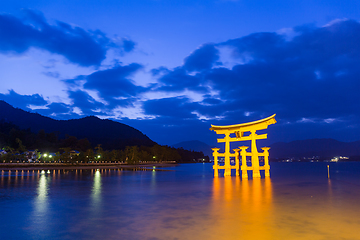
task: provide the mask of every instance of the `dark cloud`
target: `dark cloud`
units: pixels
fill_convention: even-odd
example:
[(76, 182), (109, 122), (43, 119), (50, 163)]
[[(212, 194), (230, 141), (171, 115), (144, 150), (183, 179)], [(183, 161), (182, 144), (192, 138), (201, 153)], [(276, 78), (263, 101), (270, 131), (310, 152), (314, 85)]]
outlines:
[[(50, 104), (39, 94), (27, 95), (21, 95), (12, 90), (10, 90), (8, 94), (0, 94), (0, 99), (5, 101), (14, 107), (20, 108), (32, 112), (36, 112), (42, 115), (51, 117), (57, 119), (67, 119), (78, 118), (82, 116), (74, 112), (73, 111), (73, 106), (63, 103), (58, 102), (54, 102)], [(36, 107), (41, 107), (39, 108), (31, 109), (31, 106)]]
[(101, 103), (97, 101), (87, 93), (84, 91), (79, 90), (75, 91), (68, 91), (69, 95), (69, 98), (73, 100), (72, 106), (77, 107), (81, 110), (84, 115), (94, 115), (96, 114), (95, 110), (104, 108), (104, 104)]
[(145, 91), (145, 88), (135, 85), (133, 81), (129, 78), (140, 69), (143, 67), (139, 64), (134, 63), (124, 66), (116, 66), (110, 69), (95, 72), (85, 77), (86, 81), (84, 88), (98, 91), (100, 96), (106, 100), (123, 97), (131, 97), (135, 96), (139, 93)]
[(189, 56), (185, 59), (184, 64), (184, 68), (188, 71), (201, 71), (205, 69), (210, 69), (213, 65), (219, 58), (219, 51), (211, 44), (205, 44), (196, 50)]
[(49, 114), (55, 113), (58, 114), (65, 114), (69, 113), (70, 109), (71, 111), (70, 105), (62, 103), (58, 103), (54, 102), (55, 103), (52, 103), (48, 105), (47, 106)]
[(0, 94), (0, 100), (3, 100), (15, 107), (21, 108), (26, 110), (30, 110), (29, 105), (39, 106), (43, 106), (47, 104), (48, 103), (42, 96), (38, 94), (28, 95), (21, 95), (17, 93), (13, 90), (9, 90), (9, 93), (5, 94)]
[[(205, 70), (210, 70), (214, 64), (219, 58), (219, 52), (214, 45), (210, 44), (205, 44), (196, 50), (184, 60), (184, 65), (171, 70), (161, 67), (156, 69), (152, 69), (151, 72), (153, 76), (159, 76), (159, 84), (156, 90), (161, 91), (173, 91), (177, 92), (187, 90), (203, 93), (207, 93), (209, 91), (204, 80), (204, 76), (201, 72)], [(199, 72), (195, 74), (189, 74), (189, 72), (195, 72)]]
[(156, 90), (161, 91), (172, 91), (177, 92), (181, 91), (188, 90), (205, 93), (208, 91), (206, 86), (201, 85), (203, 78), (202, 74), (190, 75), (187, 72), (183, 67), (178, 67), (171, 71), (162, 69), (158, 70), (152, 70), (152, 74), (166, 73), (158, 79), (159, 83)]
[(165, 67), (161, 66), (163, 67), (160, 67), (155, 69), (151, 69), (150, 72), (152, 75), (153, 76), (158, 76), (162, 74), (166, 74), (170, 72), (170, 70)]
[[(307, 25), (294, 28), (296, 34), (290, 39), (281, 34), (275, 33), (256, 33), (240, 38), (213, 45), (205, 45), (197, 50), (184, 61), (184, 65), (171, 70), (161, 68), (153, 71), (153, 76), (159, 76), (159, 82), (161, 86), (156, 90), (169, 91), (179, 91), (188, 90), (205, 94), (203, 102), (192, 102), (186, 98), (174, 98), (158, 100), (153, 100), (143, 105), (146, 113), (159, 116), (162, 120), (166, 119), (170, 122), (179, 119), (194, 119), (194, 115), (211, 119), (202, 121), (214, 124), (223, 125), (252, 121), (277, 113), (278, 123), (276, 129), (281, 135), (276, 140), (290, 140), (317, 137), (333, 137), (343, 140), (349, 139), (357, 140), (356, 134), (360, 132), (359, 124), (360, 116), (360, 94), (358, 94), (360, 85), (360, 24), (352, 20), (346, 20), (332, 23), (323, 27), (318, 27)], [(221, 67), (213, 65), (218, 59), (217, 49), (226, 48), (231, 49), (234, 62), (241, 62), (230, 68)]]
[(81, 86), (81, 82), (86, 80), (86, 75), (79, 75), (74, 78), (70, 79), (66, 79), (62, 80), (70, 89), (74, 87), (76, 88)]
[[(26, 14), (25, 18), (21, 19), (13, 16), (4, 14), (0, 15), (0, 52), (5, 53), (14, 53), (19, 54), (23, 53), (32, 47), (46, 50), (53, 53), (62, 55), (71, 62), (84, 66), (98, 66), (105, 59), (107, 50), (111, 47), (117, 46), (104, 33), (98, 30), (94, 31), (88, 31), (79, 27), (75, 27), (63, 22), (58, 21), (55, 25), (49, 25), (41, 13), (28, 10), (23, 10)], [(123, 40), (123, 48), (126, 53), (133, 49), (135, 44), (130, 40)]]
[(218, 46), (225, 46), (232, 47), (233, 51), (232, 53), (233, 57), (242, 59), (245, 63), (249, 60), (252, 62), (267, 62), (270, 60), (274, 60), (283, 57), (285, 40), (284, 36), (275, 33), (265, 32), (260, 33), (255, 33), (241, 38), (235, 39), (230, 40), (226, 42), (218, 44)]
[[(138, 86), (130, 78), (143, 67), (136, 63), (123, 66), (118, 65), (106, 70), (97, 71), (87, 76), (83, 75), (65, 82), (69, 85), (69, 97), (74, 101), (71, 106), (48, 105), (49, 110), (63, 114), (72, 113), (75, 106), (87, 115), (106, 115), (118, 106), (132, 106), (133, 102), (141, 100), (139, 94), (154, 91), (171, 93), (192, 92), (202, 95), (203, 101), (194, 102), (190, 96), (166, 98), (144, 101), (143, 108), (145, 114), (155, 116), (155, 119), (137, 120), (124, 119), (123, 122), (140, 129), (160, 143), (174, 135), (174, 141), (199, 139), (205, 141), (210, 137), (216, 139), (216, 135), (209, 131), (210, 124), (225, 125), (257, 120), (277, 113), (278, 124), (268, 128), (274, 142), (319, 137), (332, 137), (341, 140), (357, 140), (360, 133), (360, 96), (358, 92), (360, 88), (360, 23), (350, 20), (333, 22), (325, 27), (318, 27), (306, 25), (293, 28), (296, 34), (290, 39), (280, 33), (257, 33), (216, 44), (203, 45), (184, 60), (184, 64), (173, 69), (169, 69), (162, 67), (151, 70), (152, 77), (157, 78), (157, 83), (147, 88)], [(48, 104), (40, 95), (24, 96), (12, 92), (0, 95), (6, 101), (20, 102), (26, 107), (31, 102), (36, 102), (39, 106)], [(217, 65), (222, 48), (230, 49), (232, 61), (236, 63), (229, 67)], [(96, 91), (106, 104), (97, 101), (88, 94), (87, 90)], [(18, 46), (19, 51), (26, 51), (26, 44), (23, 49), (14, 37), (14, 42), (6, 43), (0, 49), (5, 49), (8, 44)], [(26, 27), (33, 31), (31, 26), (21, 23), (20, 29)], [(41, 19), (35, 20), (40, 23), (45, 21)], [(69, 32), (76, 28), (69, 27)]]
[(130, 51), (134, 50), (136, 43), (134, 41), (127, 39), (123, 38), (122, 43), (123, 41), (123, 48), (125, 52), (132, 52)]
[[(117, 65), (114, 67), (109, 69), (97, 71), (89, 75), (79, 75), (73, 79), (69, 79), (62, 81), (67, 85), (69, 89), (68, 91), (69, 97), (73, 102), (73, 106), (77, 107), (86, 115), (106, 115), (115, 108), (120, 106), (125, 107), (133, 106), (133, 103), (138, 100), (138, 94), (148, 91), (145, 87), (138, 86), (129, 78), (143, 67), (139, 64), (134, 63), (132, 64), (123, 66)], [(106, 101), (106, 105), (96, 100), (87, 93), (86, 90), (91, 90), (97, 92), (99, 97)], [(80, 90), (83, 86), (84, 90)]]
[(165, 117), (171, 119), (197, 119), (200, 117), (205, 119), (208, 118), (213, 118), (217, 116), (221, 116), (228, 107), (228, 105), (216, 99), (207, 98), (207, 99), (201, 102), (192, 102), (189, 98), (185, 97), (173, 97), (169, 98), (165, 98), (153, 100), (149, 100), (143, 103), (145, 114), (158, 116), (159, 117)]
[(360, 96), (356, 91), (360, 86), (359, 82), (360, 72), (357, 67), (360, 62), (360, 24), (354, 21), (349, 20), (335, 23), (328, 26), (319, 28), (303, 26), (297, 29), (297, 36), (287, 42), (282, 35), (275, 33), (256, 33), (242, 38), (230, 40), (218, 45), (220, 47), (225, 46), (233, 48), (233, 56), (238, 59), (244, 60), (243, 64), (236, 65), (232, 69), (216, 68), (208, 72), (207, 78), (211, 88), (219, 90), (221, 99), (236, 101), (238, 106), (250, 112), (278, 112), (285, 118), (295, 120), (303, 117), (319, 119), (345, 117), (359, 110)]
[(144, 103), (143, 107), (145, 112), (145, 114), (159, 116), (163, 117), (180, 118), (184, 119), (189, 118), (196, 118), (196, 115), (192, 113), (191, 112), (192, 105), (188, 98), (183, 98), (179, 97), (176, 97), (172, 98), (166, 98), (154, 100), (149, 100), (145, 102)]
[(35, 111), (40, 114), (42, 115), (49, 116), (55, 119), (61, 120), (74, 119), (79, 118), (84, 116), (78, 114), (74, 112), (72, 106), (67, 104), (56, 102), (54, 102), (46, 106), (46, 109), (36, 109)]

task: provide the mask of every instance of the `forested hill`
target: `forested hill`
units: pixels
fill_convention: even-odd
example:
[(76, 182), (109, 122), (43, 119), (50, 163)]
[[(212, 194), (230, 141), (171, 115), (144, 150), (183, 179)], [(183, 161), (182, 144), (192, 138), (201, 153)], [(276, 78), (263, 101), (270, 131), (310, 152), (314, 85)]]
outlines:
[(42, 130), (48, 133), (55, 132), (59, 138), (65, 138), (66, 135), (74, 136), (79, 139), (87, 138), (93, 146), (101, 144), (104, 149), (121, 149), (133, 145), (152, 146), (156, 144), (148, 137), (138, 130), (134, 128), (124, 124), (110, 120), (106, 120), (100, 119), (94, 116), (91, 116), (80, 119), (64, 120), (55, 120), (36, 113), (32, 113), (13, 107), (4, 101), (0, 101), (0, 121), (12, 123), (22, 129), (30, 129), (30, 131), (36, 133)]

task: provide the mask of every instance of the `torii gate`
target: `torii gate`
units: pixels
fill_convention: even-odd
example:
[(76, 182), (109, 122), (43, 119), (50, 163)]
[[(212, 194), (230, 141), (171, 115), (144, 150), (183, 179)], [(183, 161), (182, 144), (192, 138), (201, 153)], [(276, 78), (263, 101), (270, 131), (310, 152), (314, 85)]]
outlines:
[[(210, 130), (214, 130), (218, 134), (224, 134), (226, 138), (217, 139), (218, 144), (219, 143), (225, 142), (225, 153), (219, 153), (220, 148), (212, 148), (213, 151), (214, 163), (213, 167), (214, 171), (214, 176), (218, 176), (219, 169), (225, 169), (224, 176), (231, 176), (231, 169), (236, 169), (236, 176), (239, 176), (240, 164), (239, 154), (241, 157), (241, 163), (242, 179), (248, 178), (247, 170), (253, 170), (253, 178), (261, 177), (260, 174), (260, 170), (265, 170), (265, 178), (270, 176), (270, 169), (268, 157), (269, 155), (269, 147), (262, 147), (263, 153), (259, 153), (256, 146), (256, 140), (261, 139), (267, 139), (267, 134), (256, 135), (256, 131), (259, 130), (267, 129), (268, 125), (275, 124), (276, 122), (275, 117), (276, 113), (271, 116), (260, 120), (241, 124), (222, 126), (217, 126), (211, 125)], [(246, 152), (247, 146), (242, 146), (237, 149), (233, 149), (234, 153), (230, 153), (230, 142), (235, 142), (237, 141), (251, 141), (251, 152)], [(218, 161), (218, 157), (225, 157), (225, 162), (224, 166), (219, 166)], [(260, 167), (259, 160), (259, 156), (264, 156), (264, 165)], [(251, 166), (247, 166), (246, 160), (246, 156), (251, 156)], [(230, 157), (235, 157), (235, 166), (230, 164)], [(244, 136), (244, 132), (250, 132), (250, 135)], [(235, 133), (235, 137), (230, 137), (231, 133)]]

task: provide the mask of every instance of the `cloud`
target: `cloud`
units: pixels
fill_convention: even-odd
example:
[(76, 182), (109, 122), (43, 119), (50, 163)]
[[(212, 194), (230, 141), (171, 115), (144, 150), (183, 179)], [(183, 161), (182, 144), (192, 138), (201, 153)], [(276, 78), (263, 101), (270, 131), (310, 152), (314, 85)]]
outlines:
[(139, 64), (133, 63), (128, 65), (122, 66), (116, 66), (112, 68), (95, 72), (85, 77), (86, 81), (83, 88), (98, 91), (100, 96), (107, 100), (114, 98), (125, 97), (131, 97), (135, 96), (139, 93), (144, 91), (146, 89), (144, 87), (138, 86), (129, 78), (135, 73), (143, 67)]
[[(22, 54), (32, 47), (40, 49), (46, 50), (52, 53), (61, 55), (71, 62), (83, 66), (99, 66), (106, 57), (107, 50), (111, 47), (120, 47), (119, 45), (111, 41), (104, 33), (99, 30), (91, 31), (87, 31), (80, 27), (70, 25), (61, 21), (57, 21), (55, 25), (50, 25), (41, 13), (28, 10), (24, 10), (25, 16), (22, 20), (11, 15), (4, 14), (0, 15), (0, 52), (4, 54)], [(135, 43), (128, 39), (124, 39), (121, 45), (125, 52), (131, 51), (134, 47)]]
[(250, 61), (255, 62), (264, 62), (273, 59), (281, 58), (284, 53), (284, 46), (285, 40), (284, 36), (276, 33), (268, 32), (262, 32), (260, 33), (254, 33), (244, 37), (227, 41), (223, 43), (218, 44), (218, 46), (225, 46), (232, 47), (233, 51), (232, 53), (234, 58), (240, 58), (246, 63)]
[(152, 70), (152, 74), (166, 73), (161, 75), (158, 81), (159, 85), (156, 85), (156, 90), (160, 91), (179, 92), (186, 90), (190, 90), (196, 92), (201, 92), (205, 93), (208, 91), (207, 87), (202, 85), (203, 77), (201, 73), (193, 75), (189, 75), (187, 71), (182, 67), (177, 67), (176, 69), (170, 70), (158, 69)]
[(53, 102), (53, 103), (46, 105), (46, 108), (37, 109), (33, 110), (42, 115), (49, 116), (56, 119), (61, 120), (65, 120), (78, 118), (82, 117), (82, 116), (74, 112), (72, 106), (64, 103), (57, 102)]
[(38, 94), (26, 95), (21, 95), (17, 93), (13, 90), (9, 90), (9, 93), (5, 94), (0, 94), (0, 100), (3, 100), (13, 106), (27, 110), (32, 110), (28, 107), (31, 105), (36, 106), (43, 106), (47, 104), (48, 103), (42, 96)]
[(60, 114), (64, 114), (69, 113), (70, 109), (70, 105), (62, 103), (56, 102), (55, 102), (48, 105), (47, 106), (48, 109), (43, 109), (46, 110), (50, 113), (49, 114), (55, 113)]
[[(313, 25), (304, 25), (291, 29), (294, 33), (290, 39), (283, 34), (270, 32), (255, 33), (239, 38), (211, 45), (203, 45), (184, 60), (184, 65), (171, 69), (158, 68), (152, 71), (154, 77), (158, 77), (157, 91), (185, 93), (183, 97), (176, 97), (149, 101), (144, 103), (144, 109), (146, 113), (156, 115), (160, 122), (167, 118), (169, 122), (181, 119), (196, 119), (221, 125), (238, 123), (256, 120), (277, 113), (278, 125), (284, 128), (275, 127), (287, 141), (294, 137), (306, 138), (306, 134), (318, 134), (318, 137), (337, 137), (342, 140), (344, 135), (351, 136), (360, 132), (358, 121), (360, 120), (360, 95), (358, 91), (360, 87), (360, 23), (352, 20), (333, 21), (323, 27), (317, 27)], [(229, 69), (217, 63), (222, 48), (230, 49), (230, 56), (237, 63)], [(194, 102), (190, 99), (191, 92), (203, 95), (203, 100)], [(294, 133), (290, 138), (284, 136)], [(185, 95), (186, 90), (190, 92)]]
[(178, 97), (174, 97), (172, 98), (166, 98), (146, 101), (143, 106), (145, 113), (145, 114), (158, 116), (162, 117), (177, 118), (185, 119), (192, 118), (196, 118), (196, 115), (191, 113), (191, 108), (192, 110), (191, 104), (187, 98)]
[(73, 101), (72, 106), (75, 106), (81, 110), (82, 114), (87, 115), (95, 115), (96, 113), (94, 110), (100, 109), (104, 108), (104, 104), (101, 103), (97, 101), (86, 92), (81, 90), (78, 90), (74, 91), (68, 91), (69, 95), (69, 98)]
[(122, 39), (123, 47), (124, 51), (127, 52), (132, 52), (130, 51), (134, 50), (136, 43), (134, 41), (124, 38)]
[(182, 141), (199, 140), (205, 142), (212, 142), (211, 139), (216, 140), (216, 135), (213, 131), (209, 131), (210, 124), (206, 122), (199, 121), (195, 118), (184, 119), (182, 118), (160, 117), (154, 119), (144, 119), (140, 121), (139, 120), (129, 119), (124, 118), (120, 122), (127, 124), (140, 130), (154, 141), (160, 144), (165, 145), (169, 145), (178, 143)]
[(194, 51), (191, 55), (185, 58), (184, 63), (184, 68), (188, 71), (201, 71), (207, 69), (211, 69), (211, 68), (216, 61), (219, 60), (219, 52), (215, 47), (213, 44), (205, 44), (199, 48)]
[(206, 70), (210, 70), (219, 58), (219, 52), (213, 44), (204, 44), (193, 52), (189, 56), (185, 58), (183, 66), (177, 67), (171, 70), (163, 67), (160, 67), (156, 69), (152, 69), (151, 72), (153, 76), (157, 76), (159, 84), (155, 86), (154, 90), (161, 91), (179, 92), (187, 90), (206, 94), (209, 90), (204, 82), (204, 76), (201, 72)]
[(42, 72), (43, 74), (49, 77), (55, 78), (59, 78), (60, 77), (60, 73), (56, 71), (48, 71), (46, 72)]
[(201, 102), (194, 102), (190, 99), (181, 95), (180, 97), (174, 97), (158, 99), (150, 100), (144, 102), (143, 106), (145, 114), (160, 117), (165, 117), (171, 119), (199, 119), (197, 118), (206, 119), (213, 119), (221, 117), (221, 115), (227, 107), (222, 101), (216, 99), (208, 98), (205, 99)]
[[(270, 131), (277, 131), (278, 140), (292, 140), (298, 138), (310, 138), (305, 135), (321, 137), (337, 137), (341, 141), (343, 136), (352, 136), (355, 141), (360, 133), (359, 123), (360, 117), (360, 96), (358, 92), (360, 88), (360, 24), (352, 20), (342, 20), (320, 27), (305, 25), (292, 28), (292, 36), (288, 37), (280, 32), (262, 32), (214, 44), (204, 44), (184, 59), (184, 64), (172, 69), (161, 67), (148, 71), (154, 83), (147, 87), (139, 86), (132, 79), (135, 74), (144, 69), (141, 64), (135, 63), (124, 65), (118, 64), (108, 69), (96, 71), (88, 75), (81, 75), (65, 81), (69, 88), (68, 93), (72, 102), (71, 106), (63, 105), (47, 105), (48, 109), (62, 114), (74, 114), (114, 116), (111, 111), (136, 105), (136, 110), (147, 116), (154, 116), (154, 119), (147, 119), (140, 122), (120, 117), (134, 126), (147, 126), (149, 133), (155, 134), (166, 129), (186, 139), (185, 133), (194, 135), (193, 139), (197, 139), (198, 131), (195, 127), (207, 128), (210, 124), (221, 125), (233, 124), (261, 119), (276, 113), (278, 122)], [(23, 96), (11, 92), (0, 97), (14, 100), (26, 107), (33, 101), (40, 105), (46, 105), (46, 101), (39, 95)], [(226, 48), (234, 63), (230, 68), (220, 64), (222, 48)], [(20, 27), (34, 28), (21, 22)], [(135, 46), (130, 43), (127, 49), (131, 50)], [(99, 98), (94, 99), (92, 92), (96, 93)], [(45, 21), (40, 18), (37, 25)], [(75, 107), (81, 110), (74, 112)], [(70, 31), (76, 29), (69, 26)], [(13, 45), (19, 44), (14, 40)], [(151, 100), (147, 99), (150, 94)]]
[[(82, 114), (87, 115), (101, 115), (103, 116), (112, 115), (112, 111), (119, 107), (133, 107), (133, 103), (139, 100), (139, 95), (149, 90), (148, 88), (136, 85), (134, 81), (130, 77), (142, 68), (141, 64), (133, 63), (131, 64), (122, 66), (117, 64), (117, 65), (108, 69), (96, 71), (88, 75), (79, 75), (72, 79), (67, 79), (62, 81), (68, 86), (68, 96), (72, 101), (72, 105), (78, 107)], [(89, 94), (89, 91), (97, 95), (96, 99)]]
[(360, 23), (350, 20), (333, 23), (325, 27), (303, 26), (295, 28), (297, 35), (288, 41), (284, 39), (282, 35), (275, 33), (256, 33), (240, 38), (231, 40), (218, 44), (219, 47), (231, 47), (233, 51), (233, 57), (247, 59), (243, 63), (235, 66), (231, 69), (221, 68), (214, 68), (205, 75), (211, 88), (219, 90), (220, 99), (236, 101), (238, 106), (250, 112), (279, 112), (284, 118), (297, 119), (316, 117), (321, 118), (333, 118), (353, 114), (355, 109), (359, 109), (360, 97), (356, 92), (360, 85), (359, 79), (360, 73), (357, 66), (360, 62)]

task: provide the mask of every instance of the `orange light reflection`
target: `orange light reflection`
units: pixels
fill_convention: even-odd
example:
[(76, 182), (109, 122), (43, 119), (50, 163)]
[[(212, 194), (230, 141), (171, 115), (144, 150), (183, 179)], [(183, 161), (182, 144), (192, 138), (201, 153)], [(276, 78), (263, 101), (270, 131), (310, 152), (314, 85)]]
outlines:
[(229, 177), (219, 178), (215, 177), (213, 184), (213, 200), (212, 211), (218, 223), (212, 228), (213, 230), (212, 236), (215, 238), (228, 239), (273, 239), (272, 229), (268, 227), (272, 220), (272, 212), (273, 208), (272, 203), (272, 192), (271, 179), (269, 178), (262, 179), (258, 178), (247, 180), (248, 179), (240, 180), (240, 177)]

